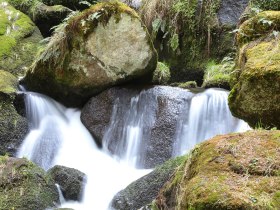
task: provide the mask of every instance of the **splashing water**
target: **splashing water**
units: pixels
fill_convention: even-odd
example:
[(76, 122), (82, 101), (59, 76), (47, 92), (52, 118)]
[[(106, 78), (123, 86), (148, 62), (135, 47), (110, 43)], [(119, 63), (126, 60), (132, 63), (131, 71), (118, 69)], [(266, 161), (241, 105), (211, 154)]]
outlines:
[(28, 92), (26, 95), (27, 116), (30, 122), (31, 130), (18, 152), (18, 157), (25, 157), (31, 160), (47, 170), (55, 165), (61, 165), (77, 169), (83, 172), (87, 175), (87, 182), (83, 194), (82, 202), (68, 202), (62, 203), (62, 207), (73, 208), (77, 210), (94, 209), (103, 210), (107, 209), (110, 202), (114, 195), (120, 190), (136, 179), (148, 173), (151, 170), (137, 170), (134, 168), (118, 162), (99, 149), (95, 144), (90, 134), (82, 124), (80, 120), (80, 111), (73, 109), (67, 109), (53, 100), (40, 94)]
[(205, 140), (213, 137), (220, 134), (225, 134), (233, 132), (243, 132), (250, 129), (247, 123), (243, 121), (232, 116), (227, 103), (227, 100), (229, 92), (221, 89), (209, 89), (195, 95), (190, 101), (188, 106), (183, 106), (177, 128), (176, 134), (176, 138), (173, 151), (174, 156), (176, 156), (184, 154), (191, 149), (197, 144)]
[[(131, 97), (129, 106), (124, 106), (120, 100), (116, 100), (114, 106), (110, 124), (104, 138), (106, 150), (102, 150), (97, 147), (89, 133), (80, 121), (80, 111), (76, 109), (68, 109), (50, 98), (40, 94), (29, 92), (26, 93), (26, 103), (27, 115), (30, 125), (31, 130), (18, 152), (18, 157), (26, 157), (47, 170), (55, 165), (61, 165), (77, 169), (83, 172), (87, 175), (87, 179), (81, 202), (63, 202), (61, 207), (66, 208), (73, 208), (77, 210), (93, 209), (102, 210), (108, 209), (111, 200), (116, 193), (138, 178), (148, 173), (151, 170), (137, 170), (136, 167), (140, 153), (146, 153), (139, 147), (143, 146), (143, 142), (140, 143), (141, 139), (150, 135), (151, 129), (155, 122), (155, 114), (158, 109), (158, 99), (155, 95), (153, 89), (143, 91), (139, 94)], [(249, 130), (248, 125), (242, 121), (235, 118), (231, 115), (227, 103), (228, 92), (216, 89), (210, 89), (203, 92), (194, 94), (188, 91), (183, 94), (185, 96), (178, 115), (176, 132), (174, 146), (173, 150), (174, 156), (182, 154), (192, 148), (195, 144), (218, 134), (223, 134), (231, 132)], [(119, 155), (118, 160), (108, 155), (108, 146), (114, 138), (119, 139), (118, 145)], [(182, 89), (172, 89), (172, 95), (181, 94)]]

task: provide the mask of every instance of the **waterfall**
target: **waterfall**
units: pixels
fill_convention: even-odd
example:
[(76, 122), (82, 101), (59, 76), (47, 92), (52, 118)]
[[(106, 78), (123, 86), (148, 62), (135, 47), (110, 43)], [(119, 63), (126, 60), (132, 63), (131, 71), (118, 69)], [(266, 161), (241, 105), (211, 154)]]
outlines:
[(62, 165), (68, 167), (75, 168), (83, 172), (87, 175), (87, 182), (83, 194), (83, 198), (81, 202), (64, 202), (61, 207), (69, 208), (73, 208), (77, 210), (94, 209), (103, 210), (107, 209), (111, 200), (116, 193), (133, 181), (151, 170), (137, 170), (133, 167), (130, 167), (115, 160), (97, 147), (89, 133), (80, 121), (80, 111), (76, 109), (68, 109), (46, 96), (36, 93), (26, 92), (26, 103), (27, 117), (30, 123), (31, 130), (18, 152), (18, 157), (25, 157), (31, 160), (47, 170), (55, 165)]
[(243, 121), (232, 116), (227, 103), (227, 100), (229, 92), (221, 89), (209, 89), (204, 91), (193, 96), (189, 102), (190, 105), (183, 106), (178, 122), (176, 134), (176, 138), (173, 151), (173, 155), (176, 156), (184, 154), (191, 149), (197, 144), (205, 140), (220, 134), (225, 134), (233, 132), (242, 132), (250, 129), (247, 123)]
[[(66, 201), (62, 203), (61, 208), (73, 208), (77, 210), (93, 209), (106, 210), (111, 200), (116, 193), (138, 178), (148, 173), (151, 170), (142, 170), (136, 169), (137, 165), (145, 156), (148, 149), (153, 154), (153, 147), (142, 140), (152, 138), (154, 128), (161, 126), (162, 117), (169, 119), (173, 116), (177, 116), (175, 121), (173, 141), (173, 155), (178, 155), (190, 149), (197, 143), (218, 134), (247, 130), (247, 124), (233, 117), (230, 112), (227, 103), (228, 92), (223, 90), (211, 89), (196, 94), (189, 91), (176, 88), (158, 86), (144, 90), (139, 93), (135, 92), (128, 100), (129, 102), (125, 105), (123, 99), (117, 98), (114, 104), (110, 123), (103, 139), (105, 145), (104, 149), (99, 149), (88, 131), (80, 121), (80, 110), (67, 108), (48, 97), (37, 93), (26, 92), (26, 110), (31, 129), (18, 152), (18, 157), (26, 157), (47, 170), (55, 165), (61, 165), (78, 169), (87, 175), (86, 183), (81, 202)], [(112, 145), (117, 148), (115, 157), (108, 155), (109, 149)], [(162, 139), (156, 144), (162, 144)], [(177, 107), (173, 107), (175, 101)], [(164, 97), (168, 96), (168, 100)]]
[[(129, 165), (133, 166), (137, 166), (141, 165), (141, 162), (144, 157), (139, 154), (143, 154), (144, 149), (141, 144), (143, 139), (148, 139), (150, 136), (151, 128), (155, 121), (156, 104), (156, 99), (153, 95), (151, 90), (146, 91), (144, 90), (138, 95), (133, 96), (130, 100), (130, 104), (127, 106), (125, 106), (123, 101), (117, 98), (113, 107), (113, 111), (110, 124), (104, 136), (103, 141), (105, 144), (105, 149), (109, 150), (110, 145), (114, 145), (115, 149), (115, 153), (116, 157), (120, 157), (121, 161), (122, 161)], [(149, 102), (149, 105), (146, 103)]]

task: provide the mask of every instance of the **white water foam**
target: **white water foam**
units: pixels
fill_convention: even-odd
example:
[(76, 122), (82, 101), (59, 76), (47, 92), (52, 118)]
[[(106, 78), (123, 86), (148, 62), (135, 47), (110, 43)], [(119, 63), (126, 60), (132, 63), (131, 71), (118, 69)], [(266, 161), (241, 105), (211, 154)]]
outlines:
[(131, 166), (128, 166), (115, 160), (97, 147), (89, 133), (80, 121), (80, 111), (75, 109), (67, 109), (53, 100), (40, 94), (34, 93), (27, 93), (27, 115), (32, 129), (26, 138), (18, 153), (18, 157), (25, 157), (35, 162), (46, 170), (56, 165), (61, 165), (77, 169), (83, 172), (87, 175), (87, 182), (83, 194), (83, 198), (81, 202), (64, 202), (61, 207), (73, 208), (76, 210), (83, 210), (92, 209), (105, 210), (109, 208), (109, 204), (114, 195), (133, 181), (149, 172), (151, 170), (138, 170)]

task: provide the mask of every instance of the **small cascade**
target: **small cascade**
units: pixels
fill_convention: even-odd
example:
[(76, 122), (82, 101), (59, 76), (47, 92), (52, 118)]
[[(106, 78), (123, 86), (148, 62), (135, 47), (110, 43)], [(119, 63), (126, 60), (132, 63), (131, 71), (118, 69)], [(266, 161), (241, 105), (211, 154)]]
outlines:
[[(109, 151), (110, 146), (114, 145), (115, 149), (115, 155), (121, 159), (121, 160), (129, 165), (133, 166), (137, 166), (141, 165), (141, 160), (143, 159), (144, 149), (141, 144), (142, 139), (148, 139), (150, 136), (151, 128), (154, 123), (155, 119), (155, 115), (157, 107), (156, 99), (151, 92), (151, 90), (143, 91), (138, 95), (133, 96), (130, 100), (130, 104), (127, 106), (125, 106), (121, 98), (117, 98), (114, 105), (110, 123), (109, 127), (104, 135), (103, 142), (105, 142), (105, 148)], [(146, 105), (148, 101), (149, 105)]]
[(66, 201), (61, 190), (60, 186), (57, 184), (55, 184), (57, 188), (59, 195), (59, 200), (61, 204), (64, 204)]
[[(107, 210), (111, 200), (116, 193), (138, 178), (148, 173), (151, 170), (140, 170), (136, 169), (148, 155), (153, 156), (156, 148), (162, 148), (161, 143), (171, 151), (173, 146), (173, 155), (179, 155), (190, 149), (196, 144), (215, 135), (249, 129), (246, 123), (233, 117), (230, 112), (227, 103), (228, 92), (220, 89), (210, 89), (197, 94), (177, 88), (159, 86), (133, 93), (130, 98), (120, 96), (115, 101), (110, 122), (104, 137), (105, 146), (102, 150), (97, 147), (91, 135), (81, 122), (79, 110), (66, 108), (52, 99), (41, 94), (26, 92), (26, 110), (31, 129), (18, 152), (18, 157), (26, 157), (47, 170), (55, 165), (60, 165), (78, 169), (87, 175), (86, 182), (81, 202), (64, 201), (61, 208), (72, 208), (78, 210), (92, 209)], [(166, 133), (161, 130), (155, 131), (163, 126), (168, 130), (172, 131), (171, 142), (165, 142)], [(111, 147), (115, 148), (115, 158), (108, 154)]]
[(221, 89), (209, 89), (195, 95), (191, 100), (189, 105), (183, 106), (178, 123), (176, 134), (176, 138), (173, 152), (174, 156), (176, 156), (184, 154), (191, 149), (197, 144), (205, 140), (220, 134), (225, 134), (233, 132), (242, 132), (250, 129), (247, 123), (232, 116), (227, 103), (227, 100), (229, 92)]

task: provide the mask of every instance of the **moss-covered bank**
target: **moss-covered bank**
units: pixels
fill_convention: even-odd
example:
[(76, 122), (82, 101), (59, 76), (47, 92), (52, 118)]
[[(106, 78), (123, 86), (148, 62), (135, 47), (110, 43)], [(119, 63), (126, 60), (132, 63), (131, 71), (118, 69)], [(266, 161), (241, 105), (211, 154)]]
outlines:
[(251, 131), (241, 134), (232, 134), (214, 137), (214, 138), (201, 144), (191, 152), (189, 159), (165, 186), (157, 198), (156, 203), (159, 209), (173, 209), (182, 210), (180, 209), (219, 210), (238, 209), (242, 210), (249, 209), (280, 209), (280, 184), (280, 164), (279, 160), (280, 156), (278, 149), (280, 145), (280, 131)]
[(40, 168), (33, 163), (25, 159), (12, 158), (8, 157), (0, 157), (0, 209), (7, 210), (15, 209), (26, 210), (43, 210), (49, 207), (53, 207), (58, 201), (58, 193), (56, 189), (54, 181)]

